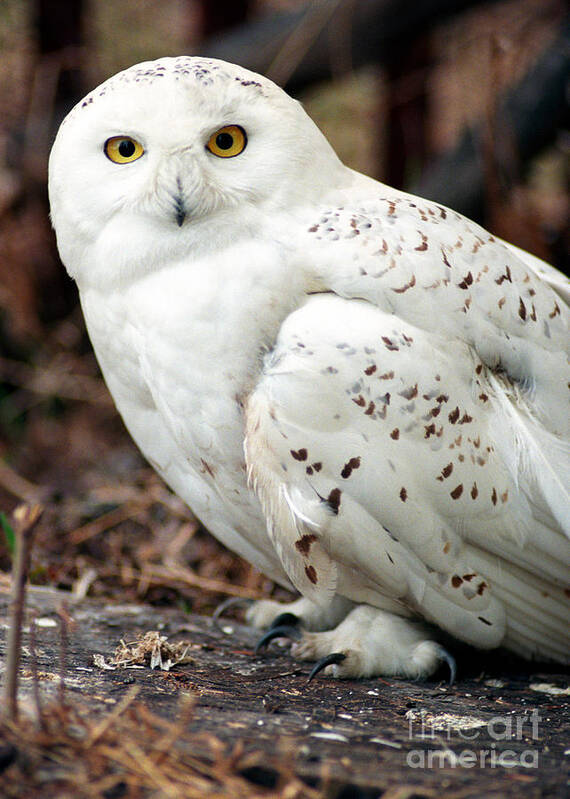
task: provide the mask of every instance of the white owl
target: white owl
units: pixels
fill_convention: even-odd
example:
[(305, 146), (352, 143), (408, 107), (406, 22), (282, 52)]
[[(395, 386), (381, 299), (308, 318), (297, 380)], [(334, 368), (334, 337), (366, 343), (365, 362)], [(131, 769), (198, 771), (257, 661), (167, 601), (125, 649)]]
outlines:
[[(88, 329), (105, 379), (129, 431), (148, 460), (217, 538), (279, 583), (297, 589), (303, 596), (289, 607), (302, 623), (292, 653), (340, 676), (399, 675), (421, 678), (434, 672), (441, 660), (454, 661), (437, 642), (437, 628), (483, 650), (502, 646), (528, 657), (567, 662), (570, 542), (568, 412), (568, 285), (554, 269), (500, 240), (450, 209), (387, 187), (344, 166), (299, 104), (265, 78), (222, 61), (181, 56), (136, 65), (104, 82), (73, 109), (62, 125), (51, 153), (49, 186), (52, 216), (61, 258), (78, 286)], [(250, 608), (249, 621), (263, 628), (278, 619), (284, 606), (265, 600)]]

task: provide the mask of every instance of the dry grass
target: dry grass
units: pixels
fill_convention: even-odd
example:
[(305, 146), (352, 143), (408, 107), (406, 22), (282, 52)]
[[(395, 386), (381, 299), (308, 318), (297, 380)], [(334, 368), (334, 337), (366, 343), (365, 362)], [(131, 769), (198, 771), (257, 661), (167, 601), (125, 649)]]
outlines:
[[(245, 751), (239, 741), (231, 748), (212, 735), (192, 730), (195, 700), (191, 695), (181, 694), (177, 713), (173, 721), (158, 716), (137, 700), (138, 688), (134, 685), (109, 713), (96, 721), (87, 707), (76, 702), (72, 705), (52, 704), (43, 709), (41, 724), (26, 716), (17, 724), (6, 721), (0, 722), (0, 768), (4, 765), (3, 796), (24, 799), (40, 796), (44, 799), (101, 799), (155, 797), (179, 799), (242, 799), (247, 796), (256, 799), (315, 799), (324, 795), (321, 790), (313, 790), (294, 775), (285, 758), (280, 759), (279, 770), (268, 766), (266, 754)], [(263, 773), (272, 787), (263, 787), (247, 778), (253, 774), (256, 783), (263, 781)]]

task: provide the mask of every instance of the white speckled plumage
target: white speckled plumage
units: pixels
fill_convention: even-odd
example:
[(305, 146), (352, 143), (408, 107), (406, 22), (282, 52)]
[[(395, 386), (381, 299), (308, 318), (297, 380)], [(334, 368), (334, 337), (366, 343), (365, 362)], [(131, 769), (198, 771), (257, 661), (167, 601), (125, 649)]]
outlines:
[[(434, 670), (440, 658), (432, 633), (409, 617), (417, 616), (482, 649), (504, 645), (524, 656), (568, 660), (569, 529), (568, 284), (556, 271), (448, 209), (384, 186), (343, 166), (301, 106), (264, 78), (220, 61), (183, 57), (138, 65), (106, 81), (72, 111), (60, 129), (50, 160), (50, 202), (61, 258), (77, 282), (90, 335), (109, 388), (131, 434), (153, 466), (218, 538), (282, 584), (295, 586), (305, 597), (297, 607), (311, 629), (334, 628), (307, 636), (294, 650), (299, 657), (318, 658), (334, 648), (349, 655), (331, 670), (341, 676), (389, 672), (419, 677)], [(205, 148), (211, 136), (229, 124), (245, 130), (247, 141), (241, 154), (223, 159)], [(128, 163), (113, 163), (103, 152), (109, 138), (124, 136), (140, 142), (145, 154)], [(266, 602), (251, 610), (251, 621), (266, 625), (280, 608)]]

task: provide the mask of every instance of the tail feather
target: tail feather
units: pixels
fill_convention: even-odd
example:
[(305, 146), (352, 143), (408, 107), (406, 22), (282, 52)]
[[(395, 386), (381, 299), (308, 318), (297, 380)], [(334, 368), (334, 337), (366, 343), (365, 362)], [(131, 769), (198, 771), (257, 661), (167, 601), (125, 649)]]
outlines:
[(525, 575), (525, 582), (529, 587), (533, 586), (540, 591), (548, 590), (553, 586), (569, 587), (569, 574), (570, 542), (559, 533), (549, 528), (539, 529), (538, 535), (534, 536), (533, 540), (523, 544), (505, 537), (494, 531), (490, 523), (481, 523), (477, 525), (472, 524), (466, 536), (470, 545), (485, 553), (486, 563), (490, 561), (492, 556), (506, 567), (511, 564), (519, 568)]
[(493, 401), (497, 407), (496, 420), (493, 432), (497, 449), (508, 468), (514, 481), (533, 504), (537, 506), (545, 517), (551, 517), (565, 534), (570, 539), (570, 443), (562, 440), (548, 431), (531, 416), (521, 392), (514, 388), (508, 391), (493, 374), (488, 374), (488, 380), (493, 392)]
[(548, 639), (538, 631), (529, 628), (524, 619), (518, 619), (515, 615), (508, 614), (507, 629), (503, 644), (512, 651), (524, 657), (537, 660), (542, 659), (566, 664), (570, 662), (570, 655), (567, 646), (550, 637)]
[(564, 589), (553, 585), (551, 580), (538, 577), (518, 567), (510, 560), (489, 557), (488, 553), (474, 546), (470, 546), (470, 558), (475, 567), (488, 579), (493, 593), (502, 603), (506, 612), (506, 631), (503, 644), (520, 654), (566, 662), (570, 659), (570, 630), (568, 624), (568, 597)]

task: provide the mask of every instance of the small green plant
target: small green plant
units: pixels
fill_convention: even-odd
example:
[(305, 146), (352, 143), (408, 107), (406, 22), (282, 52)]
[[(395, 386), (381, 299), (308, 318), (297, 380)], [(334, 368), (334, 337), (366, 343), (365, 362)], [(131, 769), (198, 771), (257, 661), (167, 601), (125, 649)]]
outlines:
[(4, 512), (0, 511), (0, 526), (2, 529), (6, 541), (7, 547), (12, 557), (14, 556), (15, 548), (15, 533), (13, 529)]

